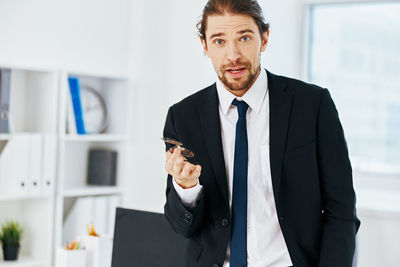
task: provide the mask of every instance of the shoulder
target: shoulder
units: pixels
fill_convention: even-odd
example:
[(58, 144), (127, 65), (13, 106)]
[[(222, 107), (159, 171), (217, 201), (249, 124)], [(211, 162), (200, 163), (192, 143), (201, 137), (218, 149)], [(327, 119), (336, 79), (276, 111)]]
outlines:
[(316, 109), (318, 109), (322, 98), (325, 96), (331, 97), (328, 89), (322, 87), (315, 84), (309, 83), (296, 79), (284, 76), (278, 75), (273, 74), (267, 71), (268, 75), (268, 79), (269, 87), (272, 91), (281, 91), (292, 94), (294, 97), (296, 102), (302, 104), (302, 106), (312, 106)]
[(186, 110), (186, 111), (190, 110), (195, 109), (202, 103), (207, 100), (207, 98), (214, 96), (214, 93), (216, 97), (217, 96), (215, 83), (194, 93), (186, 97), (180, 101), (171, 106), (172, 109), (177, 110)]
[(294, 93), (295, 94), (311, 94), (320, 95), (324, 89), (325, 90), (327, 89), (315, 84), (305, 82), (301, 80), (279, 75), (271, 74), (277, 80), (285, 84), (288, 90)]

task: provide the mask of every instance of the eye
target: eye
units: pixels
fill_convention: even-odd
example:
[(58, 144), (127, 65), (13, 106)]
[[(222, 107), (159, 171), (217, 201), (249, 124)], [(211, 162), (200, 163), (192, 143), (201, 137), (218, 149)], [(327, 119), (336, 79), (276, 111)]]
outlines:
[(239, 40), (246, 42), (250, 40), (250, 37), (248, 36), (244, 36)]
[(217, 39), (213, 42), (217, 45), (221, 45), (224, 44), (224, 40), (220, 39)]

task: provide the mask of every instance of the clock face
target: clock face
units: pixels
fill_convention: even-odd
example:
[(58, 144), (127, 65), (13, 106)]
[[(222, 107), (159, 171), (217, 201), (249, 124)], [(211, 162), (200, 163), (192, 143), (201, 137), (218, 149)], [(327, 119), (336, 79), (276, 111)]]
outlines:
[(107, 111), (106, 107), (105, 102), (102, 96), (99, 92), (92, 88), (87, 86), (82, 86), (80, 94), (81, 96), (81, 102), (85, 129), (88, 134), (93, 133), (99, 133), (104, 132), (107, 125), (108, 118), (107, 117)]

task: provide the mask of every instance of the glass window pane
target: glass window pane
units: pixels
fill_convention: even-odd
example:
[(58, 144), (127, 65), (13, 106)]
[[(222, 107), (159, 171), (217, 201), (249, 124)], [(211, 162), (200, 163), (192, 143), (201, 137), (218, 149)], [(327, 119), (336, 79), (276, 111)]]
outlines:
[(381, 173), (400, 173), (400, 15), (400, 3), (389, 2), (385, 3), (363, 3), (316, 5), (310, 7), (310, 23), (308, 73), (308, 78), (310, 82), (329, 88), (335, 102), (344, 128), (350, 155), (354, 168)]

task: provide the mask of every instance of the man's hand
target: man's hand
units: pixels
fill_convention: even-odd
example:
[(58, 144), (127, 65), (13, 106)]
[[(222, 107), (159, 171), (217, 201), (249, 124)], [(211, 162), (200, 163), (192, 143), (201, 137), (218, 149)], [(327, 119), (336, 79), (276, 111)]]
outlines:
[(165, 167), (166, 171), (170, 174), (181, 187), (185, 189), (193, 187), (198, 183), (198, 180), (201, 173), (201, 166), (192, 164), (187, 161), (185, 157), (181, 155), (181, 147), (177, 146), (171, 153), (171, 149), (166, 152), (166, 162)]

